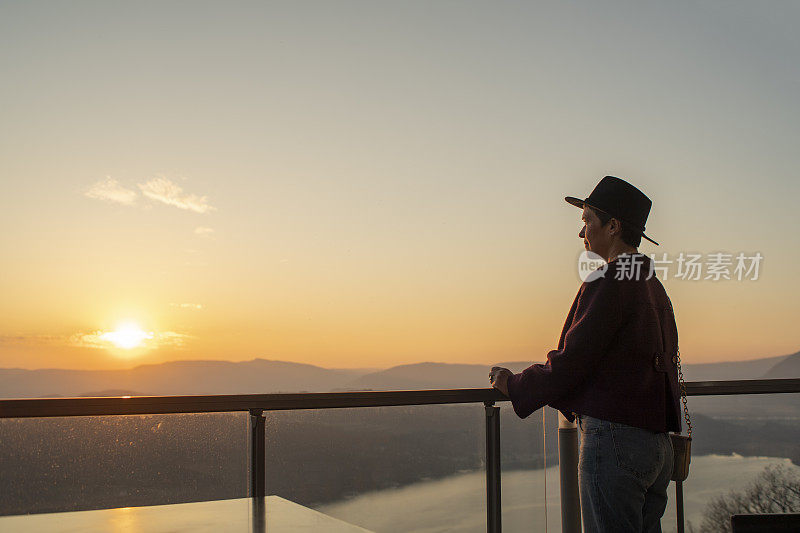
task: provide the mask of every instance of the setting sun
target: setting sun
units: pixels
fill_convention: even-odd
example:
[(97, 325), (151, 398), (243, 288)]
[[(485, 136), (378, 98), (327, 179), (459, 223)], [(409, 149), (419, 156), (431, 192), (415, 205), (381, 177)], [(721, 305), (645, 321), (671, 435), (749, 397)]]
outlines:
[(116, 330), (102, 334), (101, 338), (112, 343), (119, 348), (128, 349), (136, 348), (142, 346), (144, 341), (153, 338), (153, 334), (144, 331), (137, 325), (133, 323), (125, 323), (118, 326)]

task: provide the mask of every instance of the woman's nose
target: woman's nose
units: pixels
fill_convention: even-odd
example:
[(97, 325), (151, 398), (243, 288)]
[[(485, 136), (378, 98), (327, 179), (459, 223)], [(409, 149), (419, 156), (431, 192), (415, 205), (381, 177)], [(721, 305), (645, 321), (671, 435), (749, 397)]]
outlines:
[(585, 239), (585, 228), (586, 230), (585, 224), (582, 229), (581, 229), (579, 233), (579, 237), (583, 239), (584, 237)]

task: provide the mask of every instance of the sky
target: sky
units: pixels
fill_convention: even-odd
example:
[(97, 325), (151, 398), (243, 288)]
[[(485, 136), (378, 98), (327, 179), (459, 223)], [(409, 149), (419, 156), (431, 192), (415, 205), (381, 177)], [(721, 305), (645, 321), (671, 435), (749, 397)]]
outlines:
[[(742, 360), (800, 351), (796, 282), (800, 255), (796, 230), (800, 126), (800, 5), (791, 1), (607, 2), (339, 1), (311, 2), (20, 2), (0, 1), (0, 228), (0, 367), (111, 369), (182, 359), (275, 359), (331, 367), (382, 367), (426, 361), (491, 364), (502, 361), (543, 361), (554, 347), (579, 284), (581, 211), (563, 201), (564, 196), (586, 197), (605, 174), (627, 179), (654, 200), (646, 231), (660, 246), (644, 241), (639, 251), (672, 261), (662, 281), (674, 305), (683, 360), (688, 363)], [(675, 278), (678, 255), (697, 254), (706, 264), (715, 253), (762, 257), (756, 279)], [(119, 347), (124, 333), (137, 348)]]

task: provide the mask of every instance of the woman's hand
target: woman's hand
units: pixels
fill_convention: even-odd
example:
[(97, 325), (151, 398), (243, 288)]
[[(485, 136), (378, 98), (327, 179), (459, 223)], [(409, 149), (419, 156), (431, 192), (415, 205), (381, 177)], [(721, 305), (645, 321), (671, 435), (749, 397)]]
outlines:
[(505, 368), (494, 366), (489, 373), (489, 379), (492, 387), (497, 389), (506, 396), (508, 396), (507, 382), (509, 377), (513, 375), (511, 371)]

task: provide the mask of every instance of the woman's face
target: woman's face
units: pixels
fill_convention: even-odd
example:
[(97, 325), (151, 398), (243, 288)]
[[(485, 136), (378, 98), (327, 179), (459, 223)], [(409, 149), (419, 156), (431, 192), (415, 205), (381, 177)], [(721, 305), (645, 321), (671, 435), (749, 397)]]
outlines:
[(586, 250), (594, 252), (604, 258), (606, 258), (612, 242), (613, 238), (609, 231), (611, 227), (611, 222), (602, 227), (600, 220), (595, 212), (589, 207), (584, 207), (581, 219), (585, 224), (579, 233), (579, 237), (583, 239)]

